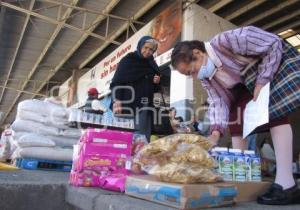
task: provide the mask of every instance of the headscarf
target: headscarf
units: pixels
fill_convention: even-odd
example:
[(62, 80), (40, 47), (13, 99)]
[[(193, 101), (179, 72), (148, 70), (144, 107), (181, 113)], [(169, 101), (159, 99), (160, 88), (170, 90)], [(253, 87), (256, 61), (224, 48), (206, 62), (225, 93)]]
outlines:
[[(141, 50), (145, 43), (151, 43), (154, 47), (154, 51), (156, 51), (158, 46), (158, 43), (153, 37), (149, 36), (143, 36), (139, 41), (137, 47), (137, 52), (140, 57), (144, 58), (141, 53)], [(149, 59), (153, 59), (153, 56), (148, 57), (150, 58), (146, 58)]]

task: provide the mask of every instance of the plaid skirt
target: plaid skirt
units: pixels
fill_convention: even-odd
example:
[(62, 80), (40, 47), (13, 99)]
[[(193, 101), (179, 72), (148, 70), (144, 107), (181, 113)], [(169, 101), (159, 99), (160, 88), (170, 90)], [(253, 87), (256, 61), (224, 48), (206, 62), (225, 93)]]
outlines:
[[(269, 119), (274, 119), (281, 118), (286, 116), (290, 113), (300, 108), (300, 55), (298, 51), (289, 44), (283, 40), (283, 51), (282, 58), (279, 69), (275, 74), (273, 79), (270, 84), (270, 92), (269, 115)], [(257, 65), (255, 65), (246, 72), (242, 77), (244, 83), (253, 94), (256, 80), (257, 69)]]
[[(240, 85), (236, 85), (233, 89), (231, 89), (232, 94), (238, 99), (232, 104), (229, 115), (229, 122), (230, 122), (228, 126), (230, 131), (231, 136), (242, 136), (243, 134), (243, 130), (244, 118), (243, 114), (247, 103), (253, 99), (253, 95), (250, 92), (247, 87), (241, 84)], [(288, 118), (287, 116), (285, 117), (270, 120), (269, 123), (262, 125), (258, 127), (250, 134), (267, 132), (273, 127), (290, 123)]]

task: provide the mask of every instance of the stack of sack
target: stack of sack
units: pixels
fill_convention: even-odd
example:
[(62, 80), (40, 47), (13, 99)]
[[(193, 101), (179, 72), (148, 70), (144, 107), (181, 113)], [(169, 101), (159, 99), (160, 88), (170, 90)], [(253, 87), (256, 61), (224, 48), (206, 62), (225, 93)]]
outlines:
[(34, 99), (32, 100), (27, 100), (23, 101), (18, 104), (17, 117), (11, 127), (13, 131), (13, 140), (17, 147), (17, 148), (13, 155), (13, 159), (18, 158), (31, 158), (52, 160), (71, 161), (72, 159), (73, 146), (77, 143), (80, 137), (81, 133), (79, 129), (70, 128), (67, 126), (68, 112), (60, 102), (50, 98), (43, 101)]

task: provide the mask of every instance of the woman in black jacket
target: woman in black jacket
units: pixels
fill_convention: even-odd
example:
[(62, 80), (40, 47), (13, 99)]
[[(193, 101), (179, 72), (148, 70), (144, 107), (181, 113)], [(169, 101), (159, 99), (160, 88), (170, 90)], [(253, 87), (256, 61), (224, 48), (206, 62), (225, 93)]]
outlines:
[(121, 114), (128, 117), (135, 117), (135, 128), (139, 134), (144, 134), (149, 141), (151, 133), (151, 115), (153, 108), (153, 95), (160, 81), (160, 78), (157, 65), (152, 54), (157, 50), (157, 41), (149, 36), (144, 36), (139, 40), (136, 51), (127, 54), (120, 62), (115, 73), (110, 86), (112, 92), (113, 106), (113, 112), (116, 114)]

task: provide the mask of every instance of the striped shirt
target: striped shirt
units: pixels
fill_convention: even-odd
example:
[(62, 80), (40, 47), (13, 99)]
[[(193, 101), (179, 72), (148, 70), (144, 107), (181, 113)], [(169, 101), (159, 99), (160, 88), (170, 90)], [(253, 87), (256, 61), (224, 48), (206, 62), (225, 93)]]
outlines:
[(208, 92), (209, 112), (209, 117), (211, 124), (210, 131), (218, 130), (223, 134), (228, 125), (229, 111), (232, 103), (235, 100), (230, 92), (227, 88), (241, 82), (240, 72), (249, 64), (243, 59), (242, 61), (236, 54), (249, 59), (260, 58), (260, 62), (258, 66), (257, 73), (256, 83), (264, 85), (273, 79), (274, 73), (278, 70), (282, 55), (282, 40), (276, 35), (252, 26), (248, 26), (233, 30), (227, 31), (217, 35), (210, 41), (210, 44), (215, 53), (210, 54), (208, 50), (208, 57), (218, 56), (216, 58), (212, 58), (213, 61), (217, 59), (221, 60), (222, 66), (218, 67), (217, 72), (211, 80), (205, 79), (201, 81), (202, 85)]

